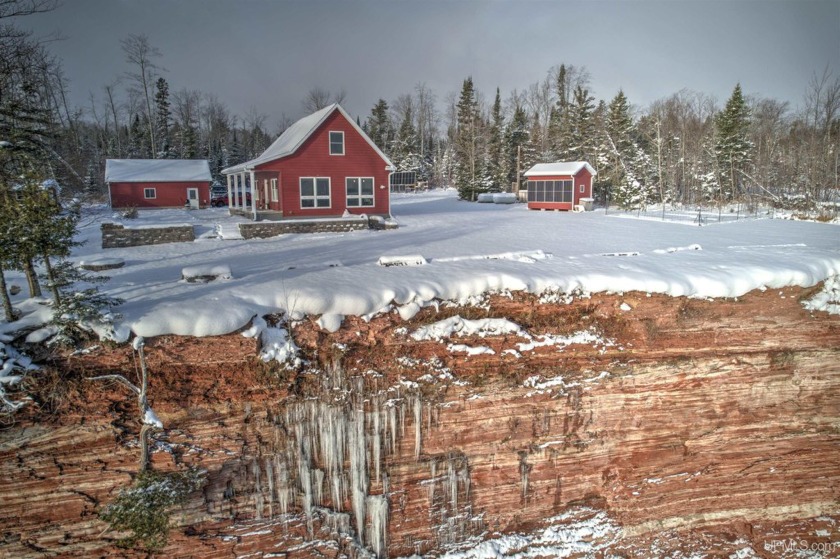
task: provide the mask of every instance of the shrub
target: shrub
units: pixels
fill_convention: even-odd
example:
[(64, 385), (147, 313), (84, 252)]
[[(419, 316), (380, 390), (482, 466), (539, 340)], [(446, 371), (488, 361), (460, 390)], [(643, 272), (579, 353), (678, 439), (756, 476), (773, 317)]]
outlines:
[(167, 544), (171, 507), (183, 504), (191, 492), (201, 485), (201, 475), (196, 469), (190, 469), (183, 472), (162, 473), (153, 471), (144, 471), (139, 474), (133, 486), (120, 492), (119, 496), (100, 513), (100, 518), (119, 531), (127, 531), (131, 534), (117, 541), (120, 547), (134, 547), (139, 544), (150, 550), (162, 549)]

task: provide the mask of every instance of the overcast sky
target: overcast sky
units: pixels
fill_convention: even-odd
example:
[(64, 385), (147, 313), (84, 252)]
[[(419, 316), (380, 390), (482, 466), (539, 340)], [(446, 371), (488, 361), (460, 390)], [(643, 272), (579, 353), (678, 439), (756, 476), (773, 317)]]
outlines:
[(18, 20), (39, 37), (58, 31), (65, 39), (50, 44), (71, 83), (73, 104), (88, 106), (90, 93), (101, 96), (101, 88), (128, 70), (119, 41), (131, 34), (145, 34), (163, 55), (158, 61), (172, 91), (186, 88), (214, 94), (236, 114), (243, 115), (251, 106), (267, 116), (270, 130), (283, 114), (293, 120), (303, 116), (302, 99), (311, 87), (346, 91), (345, 109), (364, 120), (379, 97), (390, 102), (422, 81), (434, 91), (441, 104), (469, 76), (488, 100), (500, 86), (503, 98), (544, 78), (551, 68), (563, 63), (586, 67), (591, 75), (590, 89), (597, 99), (610, 100), (621, 87), (632, 104), (640, 108), (685, 88), (710, 94), (723, 104), (739, 81), (746, 94), (775, 98), (799, 107), (809, 78), (827, 67), (840, 76), (840, 0), (716, 0), (464, 1), (72, 0), (53, 12)]

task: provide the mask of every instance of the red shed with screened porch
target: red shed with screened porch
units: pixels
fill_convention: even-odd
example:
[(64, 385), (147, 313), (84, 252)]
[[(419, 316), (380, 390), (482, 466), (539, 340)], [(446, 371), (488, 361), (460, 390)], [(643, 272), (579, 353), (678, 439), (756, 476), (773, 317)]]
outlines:
[(141, 209), (182, 207), (188, 206), (194, 209), (208, 207), (210, 200), (210, 184), (212, 179), (207, 160), (135, 159), (106, 159), (105, 181), (108, 185), (111, 208), (125, 208), (134, 207)]
[[(231, 211), (252, 215), (254, 219), (320, 218), (339, 218), (346, 213), (390, 217), (389, 175), (394, 169), (393, 164), (339, 104), (333, 104), (295, 122), (257, 158), (223, 170), (222, 174), (226, 175)], [(247, 191), (252, 193), (250, 203), (243, 193)]]
[(592, 191), (593, 177), (598, 173), (586, 162), (557, 162), (551, 163), (536, 164), (523, 174), (527, 179), (527, 202), (530, 209), (572, 210), (577, 206), (582, 206), (584, 202), (592, 199)]

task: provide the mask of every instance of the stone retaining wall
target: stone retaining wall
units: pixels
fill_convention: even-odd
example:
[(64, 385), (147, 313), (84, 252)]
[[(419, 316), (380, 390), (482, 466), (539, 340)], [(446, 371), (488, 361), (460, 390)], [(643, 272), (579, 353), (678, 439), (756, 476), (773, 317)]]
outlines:
[(150, 228), (125, 228), (122, 224), (104, 223), (101, 225), (102, 239), (102, 248), (120, 248), (147, 245), (181, 242), (191, 242), (196, 239), (192, 225), (184, 225)]
[(355, 220), (337, 219), (335, 220), (300, 221), (291, 220), (287, 221), (265, 221), (239, 224), (239, 229), (244, 239), (261, 238), (269, 238), (283, 234), (302, 233), (314, 233), (345, 232), (370, 229), (368, 220)]

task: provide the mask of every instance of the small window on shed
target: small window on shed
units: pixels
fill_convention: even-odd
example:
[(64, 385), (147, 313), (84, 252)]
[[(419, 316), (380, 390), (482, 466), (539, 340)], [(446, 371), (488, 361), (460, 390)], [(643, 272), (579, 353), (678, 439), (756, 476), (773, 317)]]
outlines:
[(340, 131), (329, 131), (329, 151), (330, 155), (344, 155), (344, 132)]
[(155, 199), (156, 197), (156, 189), (154, 188), (145, 188), (144, 191), (144, 198), (147, 199)]

